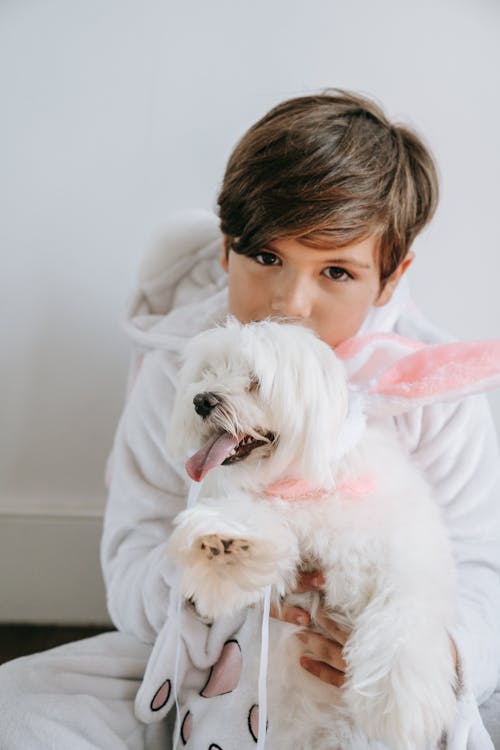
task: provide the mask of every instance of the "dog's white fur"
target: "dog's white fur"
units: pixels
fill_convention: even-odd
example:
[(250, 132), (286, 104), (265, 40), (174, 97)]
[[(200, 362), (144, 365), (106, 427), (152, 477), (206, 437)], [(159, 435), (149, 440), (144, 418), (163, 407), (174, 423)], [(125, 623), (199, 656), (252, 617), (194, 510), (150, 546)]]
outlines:
[[(448, 537), (429, 488), (399, 444), (392, 430), (369, 424), (356, 443), (340, 461), (349, 401), (345, 369), (329, 347), (304, 327), (267, 321), (246, 326), (231, 321), (198, 337), (190, 344), (182, 371), (173, 415), (170, 441), (181, 461), (219, 430), (261, 437), (273, 433), (275, 438), (240, 461), (208, 472), (198, 505), (179, 514), (169, 548), (182, 569), (182, 592), (193, 599), (201, 615), (215, 618), (261, 601), (264, 588), (271, 583), (278, 597), (293, 590), (298, 569), (321, 569), (325, 574), (324, 604), (337, 624), (352, 631), (343, 652), (347, 667), (345, 687), (337, 689), (309, 675), (298, 663), (300, 642), (293, 635), (297, 629), (273, 620), (268, 674), (269, 728), (266, 746), (273, 750), (292, 748), (306, 750), (361, 750), (377, 739), (395, 750), (418, 750), (436, 746), (443, 732), (453, 725), (456, 707), (454, 666), (448, 633), (455, 607), (455, 571)], [(265, 487), (286, 476), (304, 479), (313, 488), (325, 488), (317, 499), (291, 500), (264, 496)], [(216, 393), (221, 401), (205, 419), (196, 413), (192, 404), (195, 394)], [(354, 480), (373, 480), (375, 489), (365, 497), (355, 499), (341, 490)], [(291, 600), (307, 607), (315, 604), (308, 595)]]

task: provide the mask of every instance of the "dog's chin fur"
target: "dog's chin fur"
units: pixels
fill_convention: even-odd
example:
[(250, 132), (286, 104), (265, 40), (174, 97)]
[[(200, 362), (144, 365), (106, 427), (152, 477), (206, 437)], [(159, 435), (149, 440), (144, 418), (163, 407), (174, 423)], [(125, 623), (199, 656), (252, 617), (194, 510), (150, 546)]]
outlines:
[[(382, 741), (395, 750), (420, 750), (437, 745), (442, 733), (454, 724), (455, 712), (455, 672), (447, 631), (453, 621), (455, 602), (455, 573), (450, 543), (429, 489), (391, 433), (372, 428), (366, 430), (338, 467), (333, 461), (347, 413), (347, 385), (343, 368), (332, 351), (305, 328), (267, 321), (243, 327), (234, 321), (201, 335), (190, 344), (181, 373), (171, 428), (171, 443), (180, 462), (206, 442), (215, 429), (238, 435), (274, 433), (276, 439), (239, 462), (209, 470), (197, 505), (179, 514), (168, 548), (181, 568), (183, 593), (194, 600), (201, 615), (214, 619), (260, 601), (265, 587), (271, 584), (276, 597), (293, 589), (297, 569), (305, 565), (321, 567), (325, 576), (324, 601), (338, 624), (352, 631), (344, 650), (347, 667), (345, 686), (340, 692), (312, 677), (298, 666), (297, 642), (285, 624), (273, 623), (268, 676), (270, 728), (266, 746), (271, 750), (293, 747), (297, 750), (368, 750), (370, 739)], [(285, 477), (298, 477), (325, 494), (314, 500), (293, 501), (263, 498), (262, 489)], [(193, 397), (204, 392), (216, 393), (222, 406), (204, 420), (194, 411)], [(368, 478), (373, 486), (366, 497), (356, 498), (328, 488), (352, 485)]]

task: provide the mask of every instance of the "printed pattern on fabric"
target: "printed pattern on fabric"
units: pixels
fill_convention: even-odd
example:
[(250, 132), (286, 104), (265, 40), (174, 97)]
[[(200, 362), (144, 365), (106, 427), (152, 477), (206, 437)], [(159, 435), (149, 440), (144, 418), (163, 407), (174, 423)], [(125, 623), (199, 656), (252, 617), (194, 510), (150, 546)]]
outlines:
[(210, 698), (226, 694), (232, 691), (237, 687), (241, 675), (242, 663), (241, 648), (237, 640), (231, 639), (225, 643), (219, 658), (210, 670), (206, 684), (200, 692), (201, 697)]
[(248, 728), (253, 739), (256, 743), (258, 740), (259, 712), (258, 704), (254, 704), (250, 709), (248, 716)]
[(192, 728), (192, 715), (189, 710), (185, 715), (181, 726), (180, 735), (182, 743), (186, 745), (188, 741), (191, 734)]
[[(261, 624), (261, 614), (258, 608), (250, 608), (241, 624), (237, 624), (232, 634), (227, 634), (221, 643), (220, 650), (212, 665), (203, 669), (201, 664), (191, 664), (187, 671), (179, 696), (179, 712), (177, 716), (177, 730), (174, 734), (177, 738), (176, 750), (206, 750), (210, 748), (250, 750), (255, 747), (258, 735), (258, 677), (260, 652), (258, 636)], [(167, 674), (171, 673), (175, 656), (170, 654), (170, 661), (161, 665)], [(170, 701), (175, 690), (172, 685)], [(189, 636), (186, 629), (182, 637)]]
[(161, 710), (167, 703), (170, 696), (171, 690), (171, 681), (167, 678), (155, 694), (152, 700), (150, 705), (151, 711), (155, 712)]

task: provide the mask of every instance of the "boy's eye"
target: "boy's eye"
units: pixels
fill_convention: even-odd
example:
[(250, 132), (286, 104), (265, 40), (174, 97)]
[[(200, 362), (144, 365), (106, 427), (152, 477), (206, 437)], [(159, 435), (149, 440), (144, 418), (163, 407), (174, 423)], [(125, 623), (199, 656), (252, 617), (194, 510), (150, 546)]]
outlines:
[(277, 265), (279, 262), (279, 258), (272, 253), (268, 252), (261, 252), (252, 256), (254, 260), (258, 263), (262, 265)]
[(324, 274), (330, 279), (336, 281), (347, 281), (353, 278), (345, 269), (340, 267), (333, 266), (325, 269)]

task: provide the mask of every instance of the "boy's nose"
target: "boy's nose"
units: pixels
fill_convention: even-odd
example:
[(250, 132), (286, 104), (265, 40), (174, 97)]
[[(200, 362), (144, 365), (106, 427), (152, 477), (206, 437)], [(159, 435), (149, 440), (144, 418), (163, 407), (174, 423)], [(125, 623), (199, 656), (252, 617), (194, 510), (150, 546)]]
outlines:
[(272, 301), (272, 313), (279, 315), (299, 319), (306, 319), (310, 317), (313, 305), (313, 294), (310, 283), (306, 280), (302, 279), (292, 279), (287, 282), (281, 284), (277, 292)]

